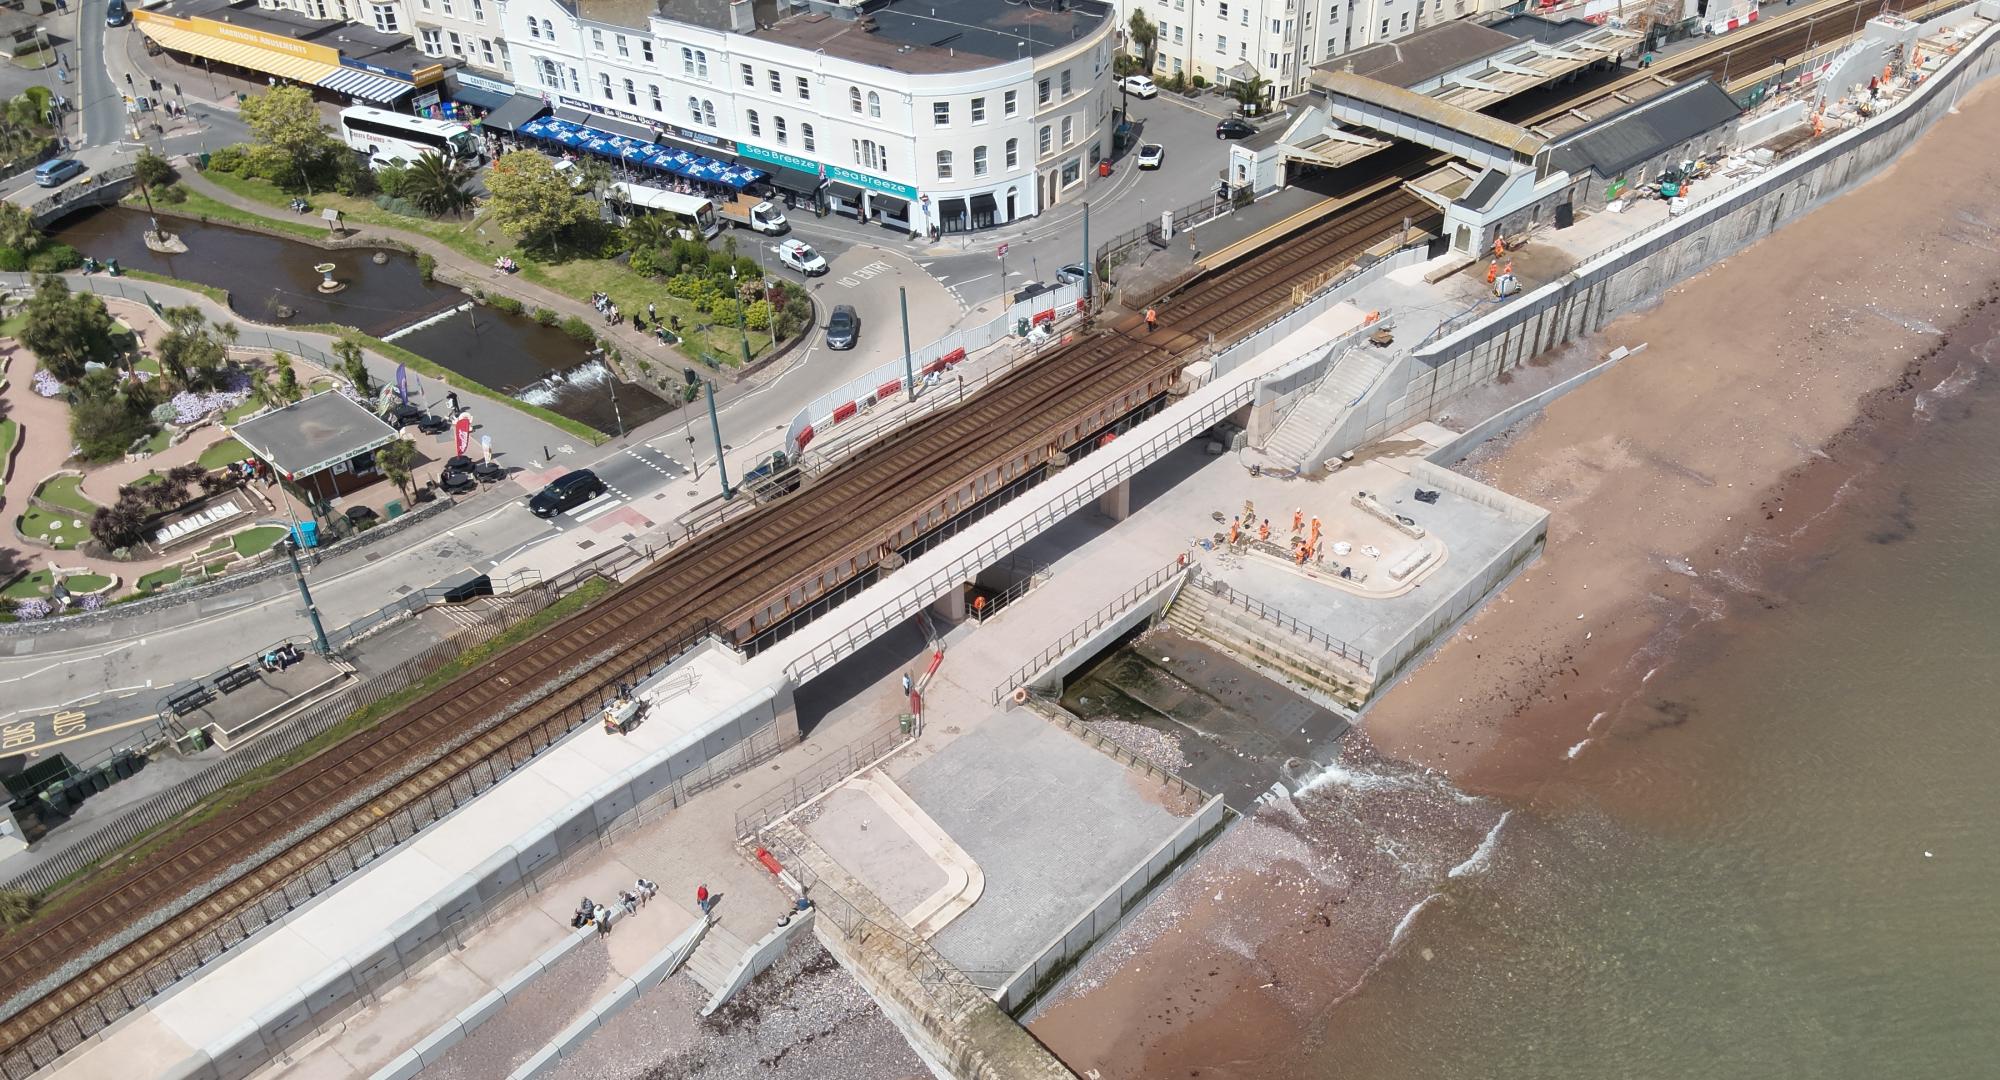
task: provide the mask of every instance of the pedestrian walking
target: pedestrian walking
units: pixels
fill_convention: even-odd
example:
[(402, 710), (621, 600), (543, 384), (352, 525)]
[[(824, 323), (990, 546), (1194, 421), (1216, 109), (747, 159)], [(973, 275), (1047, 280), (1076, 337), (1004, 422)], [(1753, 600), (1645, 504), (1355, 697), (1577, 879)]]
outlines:
[(903, 691), (906, 696), (913, 691), (913, 680), (910, 674), (904, 673), (901, 678), (901, 683)]
[(628, 890), (620, 892), (620, 905), (627, 914), (635, 914), (640, 904), (639, 896)]
[(705, 883), (698, 885), (696, 896), (697, 904), (701, 912), (705, 915), (710, 911), (711, 899), (709, 891)]
[(1145, 312), (1145, 320), (1149, 334), (1156, 329), (1157, 323), (1157, 313), (1155, 308), (1149, 305)]
[(652, 881), (641, 876), (635, 879), (635, 890), (639, 897), (641, 906), (645, 905), (657, 892), (657, 884)]
[(460, 411), (460, 406), (458, 397), (454, 390), (447, 393), (446, 399), (451, 416), (455, 418)]
[(653, 302), (647, 302), (647, 315), (648, 319), (657, 322), (656, 304)]
[(610, 910), (602, 905), (598, 905), (594, 910), (594, 918), (598, 936), (606, 936), (610, 931), (610, 925), (612, 917)]

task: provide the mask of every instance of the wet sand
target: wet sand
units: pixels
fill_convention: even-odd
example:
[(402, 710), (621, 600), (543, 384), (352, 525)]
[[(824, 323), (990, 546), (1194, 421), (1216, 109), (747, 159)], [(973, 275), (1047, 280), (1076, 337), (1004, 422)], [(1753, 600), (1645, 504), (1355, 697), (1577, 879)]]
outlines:
[[(1675, 724), (1674, 703), (1647, 700), (1642, 688), (1686, 630), (1756, 596), (1757, 577), (1837, 498), (1847, 477), (1873, 455), (1872, 420), (1911, 412), (1909, 399), (1952, 374), (1924, 366), (1949, 329), (1990, 298), (2000, 271), (2000, 222), (1986, 178), (2000, 97), (1988, 83), (1873, 181), (1675, 289), (1652, 309), (1619, 320), (1599, 335), (1596, 351), (1645, 342), (1648, 350), (1553, 405), (1546, 414), (1462, 467), (1554, 511), (1547, 554), (1365, 717), (1363, 728), (1386, 757), (1437, 771), (1498, 806), (1543, 786), (1615, 724)], [(1232, 831), (1108, 945), (1103, 970), (1090, 966), (1030, 1027), (1074, 1068), (1110, 1077), (1259, 1077), (1295, 1074), (1300, 1050), (1327, 1030), (1327, 1014), (1392, 942), (1379, 913), (1449, 873), (1440, 851), (1362, 882), (1328, 879), (1325, 828), (1297, 824), (1339, 820), (1310, 795)], [(1372, 888), (1393, 898), (1356, 917), (1339, 910)], [(1433, 798), (1424, 812), (1436, 816), (1450, 801)], [(1338, 946), (1302, 946), (1315, 935)]]

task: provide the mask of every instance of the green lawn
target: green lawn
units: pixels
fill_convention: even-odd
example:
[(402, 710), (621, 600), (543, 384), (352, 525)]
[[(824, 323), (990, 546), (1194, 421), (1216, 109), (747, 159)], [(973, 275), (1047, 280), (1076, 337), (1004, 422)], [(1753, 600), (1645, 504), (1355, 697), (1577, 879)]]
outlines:
[[(186, 201), (174, 207), (174, 212), (206, 220), (273, 230), (316, 241), (327, 240), (330, 231), (322, 225), (310, 224), (294, 215), (289, 219), (252, 213), (217, 201), (189, 187)], [(204, 174), (211, 179), (238, 180), (226, 174), (212, 171)], [(124, 200), (129, 204), (141, 204), (137, 193)], [(287, 194), (276, 205), (282, 209), (290, 202)]]
[(178, 581), (183, 574), (179, 567), (170, 567), (145, 574), (138, 579), (136, 587), (140, 593), (147, 593)]
[(142, 357), (131, 366), (136, 370), (157, 375), (161, 373), (158, 361), (152, 357)]
[(111, 585), (113, 579), (107, 575), (93, 574), (75, 574), (64, 579), (64, 585), (71, 592), (78, 595), (95, 592)]
[(228, 536), (216, 538), (208, 543), (196, 553), (197, 557), (202, 557), (220, 554), (233, 549), (233, 542)]
[[(10, 418), (0, 418), (0, 480), (4, 480), (6, 468), (10, 460), (19, 431), (18, 423)], [(0, 491), (4, 491), (4, 483), (0, 483)]]
[(265, 404), (253, 396), (246, 399), (241, 403), (225, 411), (222, 417), (222, 424), (232, 425), (265, 408)]
[[(465, 219), (441, 220), (408, 217), (383, 210), (370, 200), (324, 193), (313, 197), (313, 206), (337, 208), (351, 225), (372, 224), (420, 234), (438, 241), (486, 265), (502, 256), (510, 256), (520, 266), (519, 277), (586, 303), (598, 292), (606, 293), (622, 311), (642, 311), (647, 302), (653, 302), (664, 316), (668, 313), (679, 315), (684, 328), (696, 328), (707, 318), (686, 301), (665, 295), (664, 285), (610, 259), (582, 258), (551, 264), (525, 252), (481, 213)], [(203, 176), (225, 190), (286, 212), (293, 196), (268, 183), (211, 170)], [(713, 353), (732, 365), (741, 363), (743, 333), (733, 328), (711, 327), (691, 337), (682, 351), (695, 360), (697, 351)], [(771, 347), (770, 335), (755, 331), (749, 334), (753, 358)], [(281, 219), (264, 219), (282, 226), (294, 224)]]
[(20, 516), (19, 525), (21, 533), (60, 550), (69, 550), (88, 539), (88, 515), (65, 513), (58, 518), (38, 508), (30, 507)]
[(149, 471), (148, 473), (133, 481), (131, 486), (138, 488), (147, 487), (165, 482), (165, 476), (157, 471)]
[(95, 512), (98, 506), (80, 492), (80, 477), (65, 475), (49, 478), (36, 492), (36, 497), (53, 505), (77, 511), (87, 517)]
[(238, 554), (247, 557), (263, 553), (271, 548), (288, 531), (282, 526), (263, 526), (237, 533), (233, 538), (233, 546)]
[(26, 320), (25, 305), (14, 314), (0, 323), (0, 337), (13, 338), (17, 337)]
[(30, 599), (46, 596), (51, 584), (51, 576), (49, 571), (45, 569), (32, 572), (6, 586), (4, 590), (0, 590), (0, 594), (13, 599)]
[(145, 451), (149, 454), (158, 454), (166, 450), (171, 443), (172, 433), (170, 428), (164, 427), (147, 440)]
[(205, 469), (212, 470), (222, 468), (230, 462), (242, 460), (251, 456), (247, 447), (234, 438), (226, 438), (209, 447), (199, 456), (198, 461)]
[(229, 564), (229, 560), (222, 560), (207, 564), (204, 568), (205, 574), (212, 575), (220, 574)]

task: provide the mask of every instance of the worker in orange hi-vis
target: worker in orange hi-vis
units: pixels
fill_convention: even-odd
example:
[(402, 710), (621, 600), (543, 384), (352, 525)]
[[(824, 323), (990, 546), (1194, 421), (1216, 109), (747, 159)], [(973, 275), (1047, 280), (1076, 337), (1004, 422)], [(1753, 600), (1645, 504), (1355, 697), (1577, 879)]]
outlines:
[(1258, 532), (1259, 540), (1268, 542), (1271, 529), (1269, 519), (1262, 519)]
[(1496, 258), (1503, 257), (1506, 253), (1506, 247), (1504, 237), (1496, 233), (1493, 250)]
[(1295, 553), (1295, 558), (1298, 565), (1304, 566), (1309, 558), (1311, 550), (1311, 545), (1302, 543), (1297, 546)]
[(1295, 509), (1292, 519), (1291, 531), (1295, 534), (1301, 531), (1303, 527), (1304, 519), (1302, 509)]
[(1496, 281), (1499, 273), (1499, 269), (1497, 261), (1491, 261), (1486, 274), (1486, 283), (1490, 285)]
[(1156, 329), (1157, 321), (1157, 313), (1154, 307), (1150, 306), (1146, 309), (1144, 317), (1149, 333)]
[(1321, 522), (1317, 515), (1311, 518), (1309, 531), (1308, 544), (1316, 544), (1321, 534)]
[(1228, 542), (1231, 546), (1235, 546), (1239, 542), (1240, 532), (1240, 518), (1232, 519), (1228, 534)]

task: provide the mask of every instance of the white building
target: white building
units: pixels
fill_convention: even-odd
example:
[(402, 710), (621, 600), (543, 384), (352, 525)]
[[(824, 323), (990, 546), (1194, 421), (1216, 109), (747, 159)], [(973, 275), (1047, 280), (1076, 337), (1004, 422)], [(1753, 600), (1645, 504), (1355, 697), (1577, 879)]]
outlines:
[(1501, 8), (1502, 0), (1120, 0), (1120, 29), (1128, 29), (1132, 11), (1141, 11), (1159, 28), (1153, 68), (1155, 78), (1179, 74), (1223, 86), (1260, 78), (1269, 82), (1279, 97), (1302, 92), (1307, 69), (1356, 48), (1401, 37), (1421, 27)]
[[(481, 107), (492, 108), (512, 93), (507, 44), (500, 32), (500, 0), (257, 0), (260, 8), (297, 12), (315, 19), (338, 19), (364, 26), (382, 33), (408, 35), (425, 55), (441, 59), (456, 59), (462, 62), (446, 91), (473, 85), (486, 91), (478, 96)], [(411, 102), (420, 107), (434, 102)]]
[(543, 95), (561, 116), (589, 115), (613, 132), (645, 134), (769, 172), (779, 186), (804, 195), (818, 188), (835, 209), (920, 232), (977, 229), (1033, 215), (1080, 193), (1086, 173), (1111, 152), (1113, 8), (1100, 0), (868, 0), (858, 5), (781, 7), (755, 0), (503, 0), (500, 33), (509, 44), (518, 92)]

